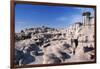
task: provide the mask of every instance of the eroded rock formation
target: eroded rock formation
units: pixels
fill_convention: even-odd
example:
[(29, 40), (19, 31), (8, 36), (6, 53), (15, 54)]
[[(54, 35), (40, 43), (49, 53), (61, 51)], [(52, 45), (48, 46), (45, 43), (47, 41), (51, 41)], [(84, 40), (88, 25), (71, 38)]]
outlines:
[[(78, 22), (67, 28), (62, 29), (58, 29), (46, 27), (44, 26), (35, 28), (31, 28), (23, 30), (19, 33), (16, 33), (15, 36), (16, 40), (15, 45), (15, 64), (17, 65), (34, 64), (57, 64), (61, 63), (76, 62), (93, 61), (94, 61), (95, 57), (94, 58), (95, 53), (94, 38), (94, 22), (90, 23), (87, 23), (89, 21), (83, 21), (86, 22), (86, 23), (82, 23)], [(89, 16), (86, 11), (83, 16)]]

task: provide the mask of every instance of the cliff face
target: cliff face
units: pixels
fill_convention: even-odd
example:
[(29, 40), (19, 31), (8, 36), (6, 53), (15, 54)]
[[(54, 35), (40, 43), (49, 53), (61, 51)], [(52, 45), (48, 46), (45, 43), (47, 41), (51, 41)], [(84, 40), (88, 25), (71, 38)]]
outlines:
[(16, 65), (33, 64), (55, 64), (62, 63), (75, 62), (79, 62), (94, 61), (95, 57), (94, 58), (95, 53), (93, 52), (95, 52), (94, 41), (94, 25), (90, 25), (84, 26), (84, 25), (80, 23), (76, 23), (78, 24), (75, 24), (68, 28), (60, 29), (50, 28), (46, 27), (42, 26), (44, 27), (31, 28), (23, 30), (19, 33), (16, 33), (15, 36), (15, 41), (16, 39), (15, 46), (15, 63)]

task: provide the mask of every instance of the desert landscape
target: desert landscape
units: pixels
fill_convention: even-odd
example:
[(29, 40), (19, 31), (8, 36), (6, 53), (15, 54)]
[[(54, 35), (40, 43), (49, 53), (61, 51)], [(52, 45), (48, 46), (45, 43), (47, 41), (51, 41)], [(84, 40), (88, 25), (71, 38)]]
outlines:
[(94, 41), (95, 37), (94, 30), (94, 16), (90, 17), (91, 13), (87, 11), (82, 13), (82, 22), (77, 22), (70, 26), (65, 28), (53, 28), (46, 26), (35, 27), (23, 29), (18, 33), (16, 31), (15, 36), (15, 64), (20, 66), (23, 65), (27, 65), (44, 64), (58, 64), (62, 63), (79, 62), (83, 62), (94, 61), (95, 59), (95, 50)]

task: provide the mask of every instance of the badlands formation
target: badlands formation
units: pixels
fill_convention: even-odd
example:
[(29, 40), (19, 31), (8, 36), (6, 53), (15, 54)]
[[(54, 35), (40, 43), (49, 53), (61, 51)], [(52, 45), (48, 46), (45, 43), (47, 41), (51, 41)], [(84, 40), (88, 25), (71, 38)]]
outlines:
[(46, 64), (57, 64), (64, 63), (77, 62), (81, 62), (94, 61), (95, 59), (95, 50), (94, 41), (95, 37), (94, 32), (94, 17), (89, 16), (92, 14), (89, 12), (85, 12), (81, 15), (83, 16), (83, 20), (81, 24), (81, 22), (77, 22), (70, 26), (66, 28), (61, 29), (55, 28), (50, 28), (45, 26), (39, 27), (30, 28), (22, 30), (21, 31), (20, 33), (16, 33), (15, 36), (15, 64), (18, 65), (23, 65)]

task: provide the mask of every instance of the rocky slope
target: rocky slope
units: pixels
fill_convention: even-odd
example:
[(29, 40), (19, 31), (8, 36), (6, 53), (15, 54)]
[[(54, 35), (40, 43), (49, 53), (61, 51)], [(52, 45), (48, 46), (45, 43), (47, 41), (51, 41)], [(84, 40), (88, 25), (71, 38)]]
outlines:
[[(32, 28), (22, 30), (20, 33), (16, 33), (15, 36), (15, 64), (18, 65), (23, 65), (40, 64), (55, 64), (64, 63), (75, 62), (79, 62), (94, 61), (95, 57), (94, 58), (95, 53), (94, 40), (93, 35), (94, 37), (94, 27), (90, 26), (83, 26), (81, 23), (79, 27), (78, 25), (78, 28), (72, 29), (73, 27), (70, 28), (60, 29), (51, 28), (43, 26), (42, 27)], [(92, 28), (90, 29), (87, 28)]]

